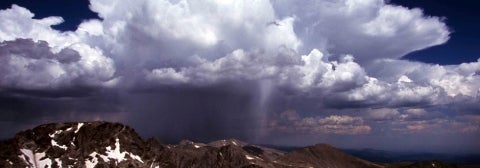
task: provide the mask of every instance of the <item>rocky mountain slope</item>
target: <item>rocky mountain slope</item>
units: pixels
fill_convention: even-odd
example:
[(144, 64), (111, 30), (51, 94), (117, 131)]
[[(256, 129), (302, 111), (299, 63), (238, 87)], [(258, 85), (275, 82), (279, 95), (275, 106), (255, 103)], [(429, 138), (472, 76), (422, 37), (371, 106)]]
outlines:
[[(84, 167), (88, 168), (107, 167), (134, 167), (157, 168), (196, 167), (200, 168), (207, 167), (259, 167), (268, 168), (299, 167), (360, 168), (401, 167), (405, 166), (416, 167), (427, 167), (433, 164), (423, 163), (403, 165), (392, 165), (378, 164), (354, 157), (326, 144), (320, 144), (299, 149), (288, 153), (273, 149), (249, 144), (235, 139), (214, 141), (207, 144), (194, 142), (185, 140), (175, 145), (165, 145), (154, 139), (143, 140), (132, 128), (118, 123), (100, 122), (89, 122), (87, 123), (70, 123), (48, 124), (18, 133), (13, 139), (0, 143), (0, 167), (28, 167), (32, 168), (45, 167)], [(434, 162), (439, 166), (443, 163)]]

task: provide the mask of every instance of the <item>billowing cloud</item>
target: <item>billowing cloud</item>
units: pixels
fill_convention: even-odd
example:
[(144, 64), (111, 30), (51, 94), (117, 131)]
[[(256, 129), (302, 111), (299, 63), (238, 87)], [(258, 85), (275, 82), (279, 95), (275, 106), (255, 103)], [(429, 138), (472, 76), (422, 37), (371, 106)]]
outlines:
[(294, 18), (290, 17), (277, 18), (269, 1), (183, 1), (174, 2), (166, 1), (154, 1), (146, 0), (122, 2), (104, 0), (100, 1), (91, 1), (91, 9), (99, 14), (103, 20), (101, 24), (90, 22), (83, 23), (80, 27), (92, 27), (94, 23), (98, 28), (103, 27), (104, 42), (113, 57), (119, 62), (125, 63), (118, 66), (137, 66), (151, 70), (155, 68), (176, 68), (197, 63), (202, 60), (211, 61), (223, 57), (232, 52), (239, 49), (249, 51), (258, 50), (269, 54), (276, 53), (279, 46), (285, 46), (289, 49), (296, 49), (301, 43), (293, 30)]
[[(357, 95), (358, 101), (365, 101), (368, 96), (375, 98), (382, 96), (385, 98), (390, 98), (390, 104), (398, 106), (405, 106), (419, 104), (428, 104), (433, 105), (457, 103), (469, 103), (478, 102), (478, 97), (480, 92), (478, 84), (480, 77), (477, 72), (480, 70), (480, 62), (465, 63), (458, 65), (441, 66), (401, 60), (382, 60), (369, 67), (368, 72), (379, 80), (374, 80), (364, 87), (353, 92), (353, 95)], [(470, 100), (465, 100), (468, 96)]]
[(313, 48), (318, 48), (333, 54), (354, 54), (360, 63), (367, 63), (379, 58), (399, 58), (410, 52), (432, 46), (444, 43), (449, 39), (449, 32), (447, 27), (440, 17), (425, 16), (421, 9), (409, 9), (404, 7), (387, 4), (382, 0), (346, 0), (322, 1), (308, 0), (301, 3), (285, 0), (275, 0), (273, 3), (279, 16), (295, 16), (299, 19), (295, 25), (295, 29), (300, 39), (304, 42), (303, 49), (310, 50)]
[(81, 41), (75, 34), (70, 32), (62, 33), (52, 29), (50, 26), (61, 23), (62, 19), (58, 17), (50, 17), (38, 20), (32, 19), (33, 15), (27, 9), (14, 5), (9, 9), (0, 11), (0, 18), (5, 21), (0, 24), (0, 60), (2, 64), (0, 75), (0, 90), (6, 89), (21, 90), (52, 90), (75, 87), (106, 86), (113, 77), (115, 69), (113, 60), (103, 55), (103, 51), (99, 48), (93, 47)]
[[(33, 95), (39, 100), (19, 101), (23, 103), (51, 101), (47, 94), (32, 94), (32, 90), (47, 92), (55, 91), (65, 94), (52, 99), (60, 101), (73, 90), (87, 91), (91, 89), (100, 91), (94, 94), (85, 94), (72, 100), (97, 100), (92, 97), (109, 99), (115, 97), (115, 102), (102, 101), (101, 107), (91, 105), (95, 113), (117, 112), (121, 119), (139, 128), (157, 128), (149, 133), (172, 138), (185, 138), (191, 135), (203, 140), (225, 136), (249, 137), (248, 134), (265, 134), (259, 126), (275, 133), (350, 135), (378, 133), (379, 128), (400, 131), (420, 131), (448, 127), (436, 123), (449, 123), (457, 126), (451, 131), (464, 132), (475, 131), (477, 123), (458, 118), (458, 115), (471, 115), (479, 110), (480, 96), (480, 61), (455, 65), (435, 65), (399, 59), (405, 54), (444, 43), (450, 38), (450, 32), (443, 18), (425, 15), (421, 9), (411, 9), (386, 3), (382, 0), (334, 0), (316, 1), (254, 0), (250, 1), (218, 0), (197, 1), (193, 0), (128, 0), (124, 1), (108, 0), (90, 0), (90, 9), (102, 19), (92, 19), (83, 21), (75, 31), (57, 31), (51, 26), (63, 23), (62, 17), (52, 17), (33, 19), (34, 14), (27, 9), (14, 5), (8, 9), (0, 10), (0, 75), (0, 96), (9, 100), (23, 98), (9, 93), (21, 91), (27, 95)], [(6, 104), (0, 104), (0, 110), (7, 111), (17, 110)], [(72, 114), (84, 113), (93, 116), (97, 115), (69, 108)], [(28, 114), (35, 114), (32, 109), (18, 109)], [(57, 111), (50, 114), (46, 112), (38, 115), (52, 115), (63, 116)], [(173, 125), (177, 131), (169, 134), (167, 128)], [(50, 106), (63, 106), (58, 104), (52, 102)], [(457, 119), (445, 121), (449, 116)]]
[[(147, 0), (122, 2), (103, 0), (94, 0), (89, 7), (103, 19), (84, 21), (75, 32), (58, 32), (49, 26), (61, 23), (62, 19), (57, 17), (51, 17), (38, 20), (32, 19), (33, 14), (23, 8), (15, 6), (4, 12), (5, 18), (23, 28), (31, 28), (18, 33), (4, 25), (5, 39), (21, 38), (46, 41), (52, 49), (57, 51), (69, 47), (81, 54), (83, 50), (73, 46), (82, 44), (90, 53), (83, 55), (80, 60), (90, 57), (94, 57), (88, 64), (111, 65), (101, 66), (80, 67), (81, 70), (91, 71), (100, 78), (98, 83), (111, 80), (116, 66), (118, 78), (107, 83), (113, 84), (122, 78), (126, 79), (122, 83), (134, 88), (137, 83), (151, 82), (163, 85), (181, 84), (194, 85), (206, 85), (231, 81), (254, 80), (272, 80), (281, 87), (292, 88), (301, 92), (317, 92), (320, 96), (335, 94), (334, 98), (346, 102), (360, 102), (368, 100), (372, 103), (398, 105), (431, 102), (444, 90), (451, 88), (444, 87), (440, 90), (429, 85), (409, 85), (405, 82), (391, 83), (380, 78), (371, 76), (361, 65), (355, 62), (355, 58), (361, 62), (376, 60), (382, 58), (397, 58), (409, 52), (445, 42), (448, 38), (448, 30), (438, 17), (425, 17), (419, 9), (410, 9), (386, 4), (382, 1), (373, 1), (361, 2), (353, 0), (325, 1), (311, 1), (293, 4), (283, 1), (257, 1), (253, 2), (213, 1), (180, 1), (176, 2)], [(362, 44), (375, 45), (377, 53), (365, 53), (350, 49), (359, 48), (372, 48)], [(394, 51), (386, 41), (402, 42), (395, 45), (400, 51)], [(381, 95), (385, 92), (391, 92), (395, 95)], [(387, 100), (391, 97), (399, 97), (398, 100)], [(305, 12), (296, 11), (301, 9), (312, 9)], [(24, 22), (15, 22), (21, 16)], [(33, 26), (22, 25), (29, 22)], [(20, 15), (13, 16), (14, 11)], [(331, 26), (340, 27), (333, 30)], [(337, 56), (330, 58), (331, 53)], [(435, 83), (442, 84), (440, 79)], [(369, 40), (369, 44), (362, 41)], [(302, 55), (306, 51), (310, 54)], [(341, 55), (351, 53), (355, 55)]]

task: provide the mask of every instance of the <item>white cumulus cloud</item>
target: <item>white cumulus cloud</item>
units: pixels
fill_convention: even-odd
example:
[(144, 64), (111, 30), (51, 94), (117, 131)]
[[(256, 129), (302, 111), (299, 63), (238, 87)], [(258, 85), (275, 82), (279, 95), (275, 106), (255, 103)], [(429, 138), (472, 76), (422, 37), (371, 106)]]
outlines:
[(78, 86), (92, 86), (96, 87), (100, 86), (112, 79), (115, 72), (115, 68), (113, 60), (103, 55), (103, 50), (83, 42), (79, 38), (75, 33), (69, 32), (60, 32), (51, 28), (52, 25), (60, 24), (64, 20), (59, 17), (49, 17), (41, 19), (33, 19), (34, 14), (22, 7), (12, 5), (12, 8), (0, 11), (0, 17), (2, 21), (0, 24), (0, 60), (2, 64), (0, 75), (0, 88), (14, 89), (41, 90), (53, 90), (61, 88), (66, 88)]

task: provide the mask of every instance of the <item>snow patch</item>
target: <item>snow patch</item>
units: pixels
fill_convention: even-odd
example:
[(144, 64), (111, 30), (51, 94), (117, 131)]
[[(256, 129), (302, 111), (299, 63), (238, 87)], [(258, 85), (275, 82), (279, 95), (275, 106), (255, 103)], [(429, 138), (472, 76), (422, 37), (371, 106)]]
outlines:
[(41, 159), (45, 156), (45, 153), (43, 152), (41, 153), (35, 153), (35, 159), (38, 165), (38, 167), (51, 167), (52, 163), (52, 160), (48, 158)]
[(60, 145), (54, 140), (55, 136), (62, 133), (64, 131), (62, 130), (56, 130), (54, 133), (50, 134), (49, 135), (50, 139), (51, 137), (51, 142), (52, 146), (56, 146), (65, 150), (67, 150), (67, 146), (65, 145)]
[(45, 153), (44, 152), (40, 153), (35, 153), (31, 150), (27, 149), (20, 149), (22, 155), (19, 155), (19, 159), (20, 158), (26, 162), (31, 166), (36, 167), (51, 167), (52, 163), (52, 160), (48, 158), (42, 158), (45, 157)]
[(142, 163), (144, 163), (142, 159), (140, 159), (142, 158), (137, 155), (132, 154), (134, 153), (128, 153), (128, 154), (131, 158), (136, 160)]
[(97, 152), (92, 152), (89, 156), (93, 158), (94, 159), (87, 159), (85, 163), (86, 167), (89, 168), (94, 168), (99, 162), (98, 157), (100, 157), (104, 162), (108, 162), (110, 161), (108, 157), (101, 154), (95, 153)]
[(67, 150), (67, 146), (65, 145), (60, 145), (53, 139), (51, 139), (51, 142), (52, 146), (55, 146), (60, 148), (64, 150)]
[(84, 124), (85, 123), (78, 123), (77, 128), (74, 132), (76, 134)]
[(92, 159), (86, 159), (85, 162), (86, 168), (94, 168), (98, 163), (98, 158), (95, 156), (97, 155), (96, 152), (94, 152), (89, 155), (90, 156), (92, 157)]
[(18, 156), (20, 157), (18, 158), (20, 158), (26, 162), (30, 165), (35, 165), (34, 162), (33, 152), (31, 150), (25, 149), (20, 149), (20, 150), (22, 154)]
[(127, 153), (123, 152), (120, 152), (120, 145), (119, 140), (117, 137), (115, 145), (115, 149), (113, 151), (110, 146), (106, 147), (107, 150), (106, 153), (109, 159), (110, 158), (117, 160), (119, 162), (123, 161), (125, 158), (125, 154)]
[(249, 160), (253, 160), (254, 158), (248, 155), (245, 155), (246, 159)]
[[(154, 162), (155, 164), (155, 160), (154, 158), (150, 165), (150, 168), (153, 168)], [(157, 165), (155, 168), (158, 167)]]
[(121, 161), (125, 160), (125, 155), (128, 154), (131, 158), (136, 160), (142, 163), (143, 163), (143, 160), (137, 155), (131, 154), (133, 153), (125, 152), (120, 152), (120, 145), (119, 140), (117, 137), (115, 145), (115, 149), (112, 150), (110, 146), (106, 147), (107, 152), (106, 150), (107, 157), (113, 159), (117, 160), (117, 162), (121, 162)]
[(59, 158), (55, 158), (54, 160), (57, 164), (57, 165), (61, 167), (62, 166), (62, 162)]
[(64, 131), (62, 130), (57, 130), (53, 133), (48, 135), (50, 136), (49, 137), (53, 138), (56, 136), (54, 135), (60, 134)]
[(195, 148), (200, 148), (200, 146), (198, 145), (194, 145)]
[(13, 165), (13, 162), (7, 159), (6, 161), (11, 165)]
[(222, 140), (222, 146), (225, 146), (226, 144), (226, 140)]

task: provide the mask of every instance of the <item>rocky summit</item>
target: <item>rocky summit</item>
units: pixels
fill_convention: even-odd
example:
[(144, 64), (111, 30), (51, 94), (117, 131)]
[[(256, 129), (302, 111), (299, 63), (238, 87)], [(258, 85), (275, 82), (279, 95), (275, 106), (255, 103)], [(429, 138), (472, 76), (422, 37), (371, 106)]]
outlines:
[(24, 131), (19, 133), (11, 140), (2, 143), (0, 155), (0, 167), (69, 167), (109, 167), (113, 166), (124, 167), (146, 167), (154, 162), (150, 161), (156, 156), (150, 144), (142, 140), (132, 128), (118, 123), (96, 122), (89, 123), (72, 123), (50, 124), (42, 125), (30, 130)]
[(274, 149), (249, 144), (235, 139), (214, 141), (209, 143), (198, 143), (186, 140), (174, 145), (162, 144), (154, 139), (143, 140), (133, 129), (120, 123), (98, 122), (88, 122), (84, 123), (59, 123), (42, 125), (35, 128), (18, 133), (14, 138), (0, 143), (0, 167), (27, 167), (31, 168), (58, 167), (78, 167), (87, 168), (120, 167), (165, 168), (214, 168), (233, 167), (246, 168), (250, 167), (275, 168), (300, 167), (308, 168), (312, 167), (319, 168), (355, 168), (408, 167), (439, 167), (449, 167), (437, 161), (433, 163), (427, 162), (415, 163), (407, 165), (399, 165), (379, 164), (360, 159), (345, 153), (331, 146), (324, 144), (320, 144), (299, 149), (288, 153)]

